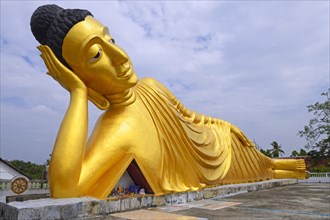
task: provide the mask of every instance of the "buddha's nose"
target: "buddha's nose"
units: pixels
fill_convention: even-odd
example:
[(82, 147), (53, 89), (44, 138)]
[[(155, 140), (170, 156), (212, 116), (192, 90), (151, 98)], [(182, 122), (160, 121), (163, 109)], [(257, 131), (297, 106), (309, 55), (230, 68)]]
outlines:
[(122, 64), (127, 62), (128, 61), (128, 57), (126, 53), (118, 46), (114, 44), (109, 42), (106, 46), (105, 51), (111, 59), (113, 65), (118, 66)]

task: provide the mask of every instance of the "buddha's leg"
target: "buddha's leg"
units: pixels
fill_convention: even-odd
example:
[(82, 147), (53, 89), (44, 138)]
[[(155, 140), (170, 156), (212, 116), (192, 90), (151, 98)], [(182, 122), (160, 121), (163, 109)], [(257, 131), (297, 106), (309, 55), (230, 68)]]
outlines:
[(275, 170), (274, 173), (275, 173), (274, 178), (277, 179), (293, 178), (294, 179), (306, 179), (308, 177), (308, 173), (307, 173), (304, 171), (300, 171), (284, 170)]
[(305, 171), (306, 169), (305, 161), (302, 159), (273, 159), (274, 169), (277, 170), (284, 170), (301, 171)]

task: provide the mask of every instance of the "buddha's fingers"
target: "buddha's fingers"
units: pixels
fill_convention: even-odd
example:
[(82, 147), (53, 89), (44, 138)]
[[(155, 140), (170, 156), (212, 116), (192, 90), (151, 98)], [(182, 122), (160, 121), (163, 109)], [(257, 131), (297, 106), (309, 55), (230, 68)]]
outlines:
[(47, 74), (51, 76), (57, 81), (57, 72), (59, 72), (55, 69), (57, 69), (54, 64), (50, 55), (48, 54), (53, 52), (46, 46), (40, 45), (42, 46), (38, 46), (39, 51), (40, 49), (42, 59), (43, 59), (46, 66), (48, 70)]
[(67, 89), (67, 87), (61, 82), (61, 78), (62, 72), (58, 67), (59, 63), (60, 64), (57, 60), (57, 59), (51, 50), (48, 46), (40, 46), (40, 50), (42, 51), (42, 57), (46, 65), (48, 70), (47, 74), (51, 76), (55, 80), (64, 88)]
[(63, 87), (69, 91), (71, 91), (76, 88), (85, 88), (85, 86), (83, 82), (68, 68), (60, 62), (50, 48), (47, 46), (42, 45), (37, 48), (42, 52), (42, 57), (48, 69), (48, 73), (58, 82), (60, 83), (62, 87)]

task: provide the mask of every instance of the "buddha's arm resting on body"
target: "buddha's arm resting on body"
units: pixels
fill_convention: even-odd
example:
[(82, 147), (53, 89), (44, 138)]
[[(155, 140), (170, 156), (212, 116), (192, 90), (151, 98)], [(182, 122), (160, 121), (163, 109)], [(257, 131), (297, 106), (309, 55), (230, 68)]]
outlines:
[[(42, 52), (42, 57), (48, 69), (48, 73), (66, 89), (70, 92), (70, 103), (66, 113), (61, 124), (53, 151), (50, 163), (49, 182), (53, 192), (61, 193), (61, 195), (51, 195), (54, 197), (70, 197), (79, 196), (81, 193), (78, 186), (85, 151), (88, 132), (88, 108), (87, 89), (83, 82), (71, 71), (59, 62), (48, 46), (39, 46), (38, 49)], [(60, 167), (62, 169), (55, 169)]]

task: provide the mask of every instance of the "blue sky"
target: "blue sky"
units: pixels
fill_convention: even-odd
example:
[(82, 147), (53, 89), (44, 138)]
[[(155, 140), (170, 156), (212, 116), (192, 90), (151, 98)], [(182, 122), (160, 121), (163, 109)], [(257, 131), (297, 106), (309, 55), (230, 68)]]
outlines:
[[(18, 159), (40, 163), (45, 162), (51, 152), (59, 126), (69, 102), (69, 94), (45, 73), (46, 69), (36, 48), (38, 44), (31, 33), (29, 24), (32, 13), (40, 5), (54, 3), (64, 8), (80, 8), (90, 10), (97, 19), (107, 26), (118, 44), (129, 54), (139, 78), (148, 77), (155, 78), (167, 86), (189, 109), (228, 121), (242, 129), (246, 135), (264, 149), (270, 148), (270, 142), (275, 141), (281, 144), (288, 157), (293, 150), (298, 150), (304, 146), (306, 141), (296, 135), (308, 122), (312, 115), (307, 112), (306, 106), (322, 100), (321, 93), (326, 91), (329, 87), (329, 1), (169, 1), (147, 2), (137, 1), (1, 1), (1, 157), (5, 159)], [(89, 112), (91, 132), (97, 117), (102, 113), (90, 103)]]

